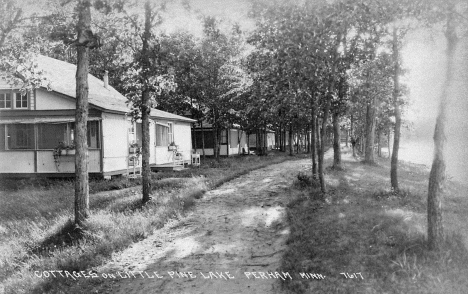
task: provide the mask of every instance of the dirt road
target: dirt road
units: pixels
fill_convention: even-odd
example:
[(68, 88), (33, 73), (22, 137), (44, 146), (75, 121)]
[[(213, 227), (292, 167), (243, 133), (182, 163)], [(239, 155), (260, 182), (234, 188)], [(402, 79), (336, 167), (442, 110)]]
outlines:
[(289, 278), (279, 270), (281, 257), (289, 231), (285, 219), (285, 206), (288, 200), (284, 190), (290, 186), (298, 171), (304, 168), (310, 160), (299, 160), (273, 165), (250, 173), (225, 184), (218, 188), (208, 192), (196, 204), (195, 208), (183, 219), (169, 224), (153, 235), (115, 256), (112, 262), (96, 270), (100, 274), (115, 274), (117, 278), (107, 280), (96, 288), (92, 289), (93, 293), (270, 293), (279, 293), (280, 279)]

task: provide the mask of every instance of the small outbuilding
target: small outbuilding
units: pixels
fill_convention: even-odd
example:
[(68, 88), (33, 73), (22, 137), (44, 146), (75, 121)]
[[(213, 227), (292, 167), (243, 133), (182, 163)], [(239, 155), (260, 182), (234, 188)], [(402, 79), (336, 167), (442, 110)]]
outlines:
[[(24, 94), (0, 79), (0, 176), (4, 177), (19, 176), (23, 177), (36, 175), (47, 176), (74, 176), (74, 127), (76, 103), (76, 85), (75, 80), (76, 66), (50, 57), (39, 56), (37, 60), (38, 65), (50, 82), (50, 91), (44, 88), (39, 88)], [(130, 110), (126, 103), (127, 99), (107, 83), (89, 74), (89, 96), (88, 141), (89, 175), (105, 177), (116, 175), (134, 174), (139, 164), (139, 146), (141, 146), (141, 129), (138, 122), (133, 122), (128, 114)], [(194, 120), (159, 110), (152, 110), (150, 128), (150, 161), (152, 168), (169, 167), (190, 162), (192, 146), (191, 137), (191, 126)]]

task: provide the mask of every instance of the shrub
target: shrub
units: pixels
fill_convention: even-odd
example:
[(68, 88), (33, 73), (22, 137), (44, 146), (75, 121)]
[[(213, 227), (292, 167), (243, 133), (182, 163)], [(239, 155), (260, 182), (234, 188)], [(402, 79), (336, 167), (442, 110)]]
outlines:
[(297, 174), (297, 178), (294, 183), (295, 186), (302, 189), (310, 187), (311, 188), (315, 188), (320, 187), (320, 184), (318, 180), (312, 178), (308, 173), (302, 171)]

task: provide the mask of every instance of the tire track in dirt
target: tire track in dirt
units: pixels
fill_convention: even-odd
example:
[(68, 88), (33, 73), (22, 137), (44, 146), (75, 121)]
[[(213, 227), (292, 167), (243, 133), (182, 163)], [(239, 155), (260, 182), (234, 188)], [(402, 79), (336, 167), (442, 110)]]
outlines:
[[(290, 186), (298, 171), (303, 169), (311, 160), (288, 161), (256, 170), (222, 185), (218, 188), (208, 192), (196, 204), (193, 210), (181, 220), (170, 223), (154, 234), (113, 257), (113, 261), (97, 269), (98, 274), (107, 273), (130, 272), (136, 273), (136, 277), (107, 280), (96, 288), (90, 289), (92, 293), (251, 293), (279, 293), (279, 279), (246, 277), (245, 272), (274, 272), (278, 270), (289, 232), (286, 221), (285, 206), (289, 200), (284, 190)], [(168, 272), (191, 272), (196, 278), (179, 277), (175, 274), (171, 277)], [(210, 276), (209, 272), (223, 273), (223, 278), (216, 274)], [(156, 278), (155, 272), (164, 278)], [(144, 276), (139, 276), (138, 271), (142, 271)], [(149, 279), (146, 274), (155, 277)]]

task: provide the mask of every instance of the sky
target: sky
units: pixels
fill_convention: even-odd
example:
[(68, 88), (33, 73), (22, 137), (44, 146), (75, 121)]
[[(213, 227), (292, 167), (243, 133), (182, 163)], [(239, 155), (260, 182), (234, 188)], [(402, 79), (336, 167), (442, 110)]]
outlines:
[(167, 6), (167, 11), (164, 15), (165, 20), (161, 27), (161, 29), (169, 33), (179, 30), (183, 30), (188, 31), (199, 37), (202, 37), (202, 26), (198, 15), (214, 16), (225, 21), (221, 25), (223, 29), (229, 29), (234, 23), (238, 23), (243, 30), (251, 30), (254, 26), (254, 21), (248, 18), (249, 8), (248, 1), (244, 0), (190, 0), (191, 12), (187, 11), (181, 4), (179, 1), (174, 1)]

